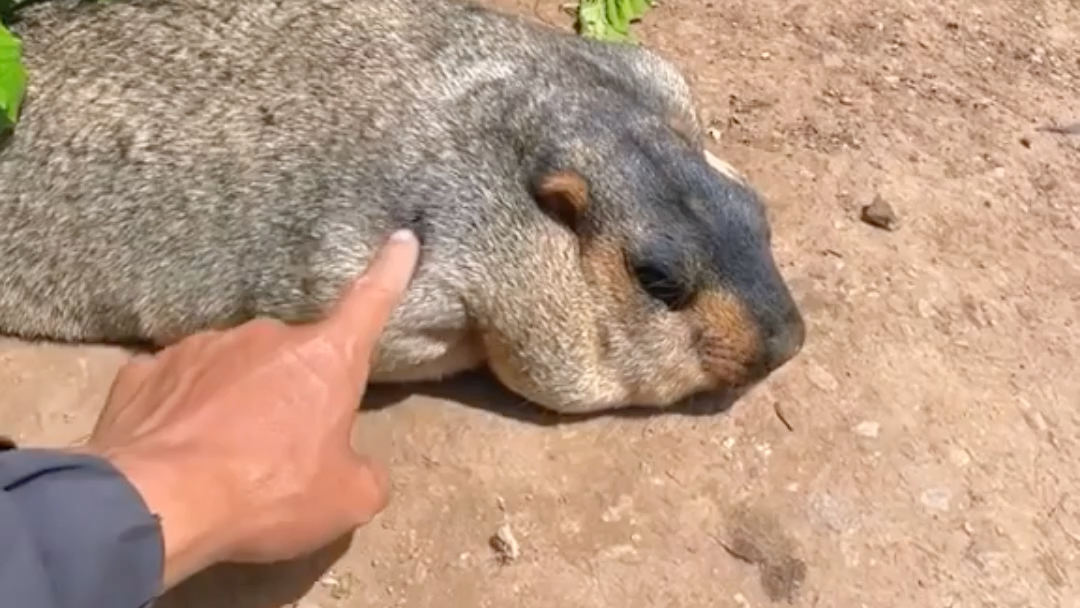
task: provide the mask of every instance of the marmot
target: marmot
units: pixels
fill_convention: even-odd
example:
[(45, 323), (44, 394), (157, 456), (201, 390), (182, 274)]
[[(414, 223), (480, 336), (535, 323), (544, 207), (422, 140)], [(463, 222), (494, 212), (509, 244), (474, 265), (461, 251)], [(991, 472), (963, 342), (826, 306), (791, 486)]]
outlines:
[(586, 412), (631, 406), (665, 407), (708, 392), (739, 392), (755, 384), (796, 354), (804, 340), (804, 323), (773, 258), (769, 224), (759, 195), (733, 168), (707, 158), (688, 85), (670, 62), (640, 46), (598, 42), (459, 0), (121, 0), (88, 4), (57, 0), (26, 8), (13, 30), (22, 36), (30, 83), (21, 120), (0, 151), (0, 332), (27, 339), (165, 345), (200, 329), (229, 327), (260, 315), (298, 323), (324, 313), (392, 229), (411, 226), (423, 240), (422, 260), (413, 284), (380, 340), (372, 382), (433, 380), (486, 364), (506, 387), (536, 404), (561, 412)]

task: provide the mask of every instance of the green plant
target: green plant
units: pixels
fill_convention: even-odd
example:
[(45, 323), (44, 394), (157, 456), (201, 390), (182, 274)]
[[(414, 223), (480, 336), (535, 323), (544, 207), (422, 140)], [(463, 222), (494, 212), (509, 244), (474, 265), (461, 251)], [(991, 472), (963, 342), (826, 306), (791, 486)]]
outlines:
[(580, 36), (610, 42), (618, 42), (637, 43), (630, 30), (631, 23), (639, 20), (648, 9), (652, 8), (654, 0), (579, 0), (577, 15)]
[[(20, 109), (26, 89), (27, 75), (22, 62), (22, 42), (0, 22), (0, 135), (11, 129), (18, 120)], [(0, 10), (6, 7), (0, 6)]]

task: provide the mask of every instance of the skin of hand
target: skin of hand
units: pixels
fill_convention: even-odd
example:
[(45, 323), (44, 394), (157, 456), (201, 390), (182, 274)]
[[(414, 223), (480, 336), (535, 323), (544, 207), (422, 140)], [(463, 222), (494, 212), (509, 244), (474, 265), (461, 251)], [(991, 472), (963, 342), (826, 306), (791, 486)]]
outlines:
[(161, 522), (165, 547), (164, 590), (203, 569), (220, 562), (265, 563), (291, 559), (314, 551), (372, 520), (389, 501), (388, 475), (380, 465), (356, 453), (350, 445), (351, 431), (365, 387), (376, 343), (413, 276), (419, 257), (419, 244), (412, 232), (404, 231), (393, 234), (367, 269), (327, 317), (311, 324), (291, 325), (261, 318), (228, 330), (195, 334), (153, 355), (134, 359), (119, 371), (103, 411), (87, 444), (78, 449), (106, 458), (128, 478)]

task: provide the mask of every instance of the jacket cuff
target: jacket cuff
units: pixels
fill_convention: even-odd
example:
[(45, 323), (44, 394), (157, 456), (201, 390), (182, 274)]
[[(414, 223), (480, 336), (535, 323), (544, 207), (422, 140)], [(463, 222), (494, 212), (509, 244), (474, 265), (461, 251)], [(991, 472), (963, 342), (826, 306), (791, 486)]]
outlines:
[(20, 524), (30, 536), (49, 579), (57, 606), (119, 608), (145, 606), (152, 602), (161, 589), (164, 561), (164, 545), (160, 523), (131, 483), (107, 460), (90, 455), (38, 449), (18, 449), (0, 452), (0, 487), (19, 513)]

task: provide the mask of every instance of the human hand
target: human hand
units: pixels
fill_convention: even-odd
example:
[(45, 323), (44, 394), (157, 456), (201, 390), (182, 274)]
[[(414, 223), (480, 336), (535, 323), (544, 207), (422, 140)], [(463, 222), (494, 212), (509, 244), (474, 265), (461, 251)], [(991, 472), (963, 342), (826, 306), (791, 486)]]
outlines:
[(329, 316), (312, 324), (292, 326), (269, 320), (256, 320), (231, 330), (196, 334), (148, 358), (137, 358), (120, 370), (98, 423), (84, 449), (110, 460), (136, 487), (152, 511), (161, 518), (166, 553), (163, 585), (166, 589), (202, 569), (219, 562), (271, 562), (289, 559), (315, 550), (368, 521), (384, 508), (388, 500), (387, 475), (381, 467), (352, 451), (349, 433), (365, 388), (373, 352), (384, 327), (405, 292), (417, 264), (419, 246), (413, 234), (396, 233)]

